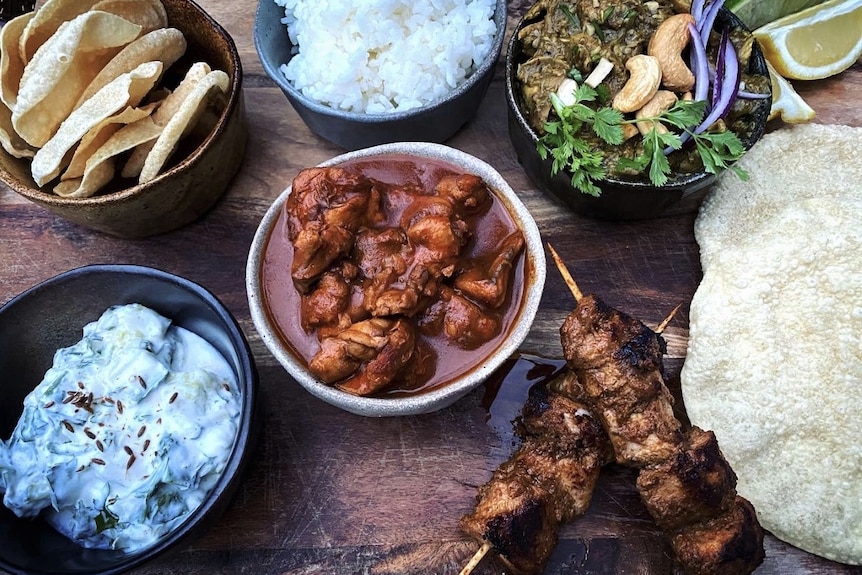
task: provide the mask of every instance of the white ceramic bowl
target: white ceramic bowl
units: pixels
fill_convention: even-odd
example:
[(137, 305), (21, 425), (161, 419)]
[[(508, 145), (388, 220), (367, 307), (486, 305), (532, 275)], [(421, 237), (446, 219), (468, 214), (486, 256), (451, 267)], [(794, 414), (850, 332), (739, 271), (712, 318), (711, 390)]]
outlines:
[(501, 344), (473, 369), (434, 389), (413, 395), (394, 397), (361, 397), (347, 393), (322, 382), (310, 374), (305, 363), (286, 345), (265, 306), (261, 284), (261, 269), (267, 242), (292, 188), (285, 190), (270, 207), (259, 225), (249, 252), (246, 273), (246, 287), (252, 319), (264, 343), (278, 361), (298, 383), (319, 399), (353, 413), (368, 416), (398, 416), (431, 412), (447, 407), (477, 387), (507, 359), (515, 352), (528, 334), (540, 302), (546, 274), (546, 263), (540, 234), (533, 218), (512, 189), (495, 169), (485, 162), (468, 154), (444, 145), (431, 143), (396, 143), (381, 145), (346, 153), (321, 164), (325, 167), (337, 165), (349, 161), (388, 155), (404, 155), (443, 162), (480, 177), (496, 192), (496, 197), (506, 206), (514, 221), (524, 233), (526, 262), (525, 268), (524, 291), (519, 311)]

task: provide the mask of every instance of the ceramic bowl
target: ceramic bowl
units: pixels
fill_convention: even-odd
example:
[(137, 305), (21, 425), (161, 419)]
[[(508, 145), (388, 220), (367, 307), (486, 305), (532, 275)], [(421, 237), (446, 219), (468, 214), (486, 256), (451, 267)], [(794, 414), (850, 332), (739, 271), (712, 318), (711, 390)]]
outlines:
[(525, 242), (524, 288), (518, 310), (501, 343), (484, 358), (477, 358), (475, 365), (441, 386), (415, 394), (384, 397), (359, 397), (325, 384), (313, 376), (291, 342), (285, 340), (267, 305), (267, 293), (263, 286), (263, 267), (268, 245), (282, 228), (276, 226), (292, 188), (285, 190), (268, 209), (257, 230), (249, 254), (246, 272), (246, 287), (253, 322), (265, 345), (296, 382), (316, 397), (352, 413), (368, 416), (397, 416), (432, 412), (450, 405), (478, 386), (517, 350), (529, 332), (540, 301), (546, 274), (546, 263), (541, 239), (535, 222), (515, 193), (498, 172), (485, 162), (458, 150), (440, 144), (428, 143), (395, 143), (368, 148), (343, 154), (320, 165), (335, 166), (350, 161), (403, 156), (448, 164), (463, 173), (471, 173), (483, 178), (509, 213), (517, 226), (524, 232)]
[(0, 570), (18, 575), (64, 574), (69, 575), (116, 574), (139, 566), (180, 547), (207, 530), (228, 506), (240, 483), (242, 475), (249, 461), (259, 423), (258, 408), (258, 379), (252, 355), (243, 333), (232, 315), (216, 297), (204, 288), (183, 278), (151, 268), (127, 265), (94, 265), (73, 269), (40, 283), (14, 298), (0, 308), (0, 377), (3, 383), (4, 400), (0, 405), (0, 438), (8, 439), (22, 411), (24, 398), (41, 380), (52, 363), (54, 351), (80, 341), (84, 325), (97, 319), (109, 306), (137, 302), (151, 308), (207, 340), (226, 358), (236, 374), (241, 394), (241, 417), (238, 434), (224, 472), (207, 498), (177, 529), (148, 549), (130, 555), (119, 551), (86, 549), (60, 535), (46, 521), (20, 519), (0, 504)]
[[(546, 192), (577, 213), (598, 219), (621, 220), (636, 220), (656, 217), (681, 200), (704, 191), (715, 182), (717, 176), (704, 171), (673, 175), (664, 186), (655, 186), (643, 177), (627, 177), (609, 178), (596, 182), (602, 193), (597, 197), (580, 192), (571, 185), (571, 175), (563, 170), (551, 176), (552, 159), (541, 159), (537, 150), (538, 136), (529, 124), (521, 107), (516, 67), (524, 60), (518, 34), (529, 23), (525, 17), (521, 19), (513, 32), (507, 48), (505, 79), (509, 136), (518, 158), (527, 176), (536, 187)], [(751, 117), (754, 128), (751, 132), (740, 137), (745, 149), (750, 149), (764, 133), (771, 105), (771, 97), (760, 101)], [(754, 42), (748, 69), (749, 73), (768, 76), (766, 62), (758, 45)], [(722, 8), (716, 20), (716, 27), (721, 30), (726, 24), (733, 29), (745, 29), (744, 24), (730, 11)]]
[(288, 36), (287, 27), (280, 21), (284, 16), (284, 9), (272, 0), (259, 0), (254, 27), (255, 46), (264, 69), (269, 76), (281, 89), (293, 107), (312, 132), (346, 150), (355, 150), (380, 144), (405, 141), (443, 142), (452, 136), (475, 115), (491, 82), (504, 40), (507, 17), (505, 0), (497, 0), (494, 17), (497, 30), (490, 53), (475, 72), (445, 98), (419, 108), (387, 114), (367, 114), (337, 110), (307, 97), (287, 80), (279, 68), (290, 60), (293, 46)]
[(0, 180), (19, 194), (59, 216), (80, 225), (119, 237), (137, 238), (168, 232), (197, 220), (216, 203), (241, 165), (247, 141), (247, 129), (242, 90), (242, 69), (239, 55), (231, 36), (198, 5), (189, 0), (162, 0), (167, 13), (170, 26), (180, 29), (186, 37), (187, 47), (185, 55), (165, 72), (165, 83), (178, 83), (191, 63), (204, 60), (214, 69), (224, 70), (229, 76), (230, 84), (226, 106), (208, 134), (182, 142), (162, 173), (148, 183), (135, 185), (135, 180), (116, 179), (101, 194), (88, 198), (63, 198), (37, 186), (30, 175), (29, 160), (15, 158), (0, 148)]

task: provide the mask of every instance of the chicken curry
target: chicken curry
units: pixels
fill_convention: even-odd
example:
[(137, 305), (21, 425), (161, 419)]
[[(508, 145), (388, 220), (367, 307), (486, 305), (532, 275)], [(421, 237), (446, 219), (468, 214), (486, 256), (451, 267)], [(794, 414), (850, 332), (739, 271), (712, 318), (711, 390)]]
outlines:
[(296, 176), (288, 199), (268, 242), (261, 272), (265, 304), (286, 343), (307, 363), (310, 372), (321, 381), (355, 395), (394, 396), (431, 390), (480, 365), (483, 358), (500, 345), (516, 317), (524, 291), (524, 236), (504, 206), (482, 179), (436, 161), (392, 155), (378, 158), (356, 160), (334, 167), (305, 169)]

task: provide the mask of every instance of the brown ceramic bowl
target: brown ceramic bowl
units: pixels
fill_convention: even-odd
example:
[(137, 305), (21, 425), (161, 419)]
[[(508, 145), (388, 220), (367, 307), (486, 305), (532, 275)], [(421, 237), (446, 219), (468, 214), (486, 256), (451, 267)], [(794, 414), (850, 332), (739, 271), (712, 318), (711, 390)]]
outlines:
[(54, 194), (47, 188), (40, 189), (31, 178), (29, 160), (15, 158), (0, 148), (0, 180), (19, 194), (59, 216), (80, 225), (116, 236), (137, 238), (171, 231), (198, 219), (216, 203), (241, 165), (247, 140), (247, 130), (242, 91), (242, 68), (238, 52), (230, 35), (200, 7), (190, 0), (162, 0), (168, 15), (169, 25), (183, 31), (188, 45), (185, 55), (165, 72), (164, 85), (176, 85), (192, 62), (205, 61), (214, 69), (224, 70), (229, 76), (230, 83), (226, 106), (209, 133), (184, 140), (161, 174), (145, 184), (117, 178), (98, 195), (88, 198), (63, 198)]

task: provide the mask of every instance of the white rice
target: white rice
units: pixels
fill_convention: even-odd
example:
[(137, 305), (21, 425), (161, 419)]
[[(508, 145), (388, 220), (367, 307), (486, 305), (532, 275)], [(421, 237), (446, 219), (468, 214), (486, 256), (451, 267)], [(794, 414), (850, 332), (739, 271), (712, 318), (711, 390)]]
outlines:
[(373, 114), (381, 114), (421, 107), (441, 98), (465, 81), (490, 53), (496, 29), (493, 17), (495, 0), (273, 0), (286, 10), (282, 21), (288, 28), (290, 39), (298, 49), (289, 62), (280, 68), (288, 80), (307, 97), (340, 110)]

